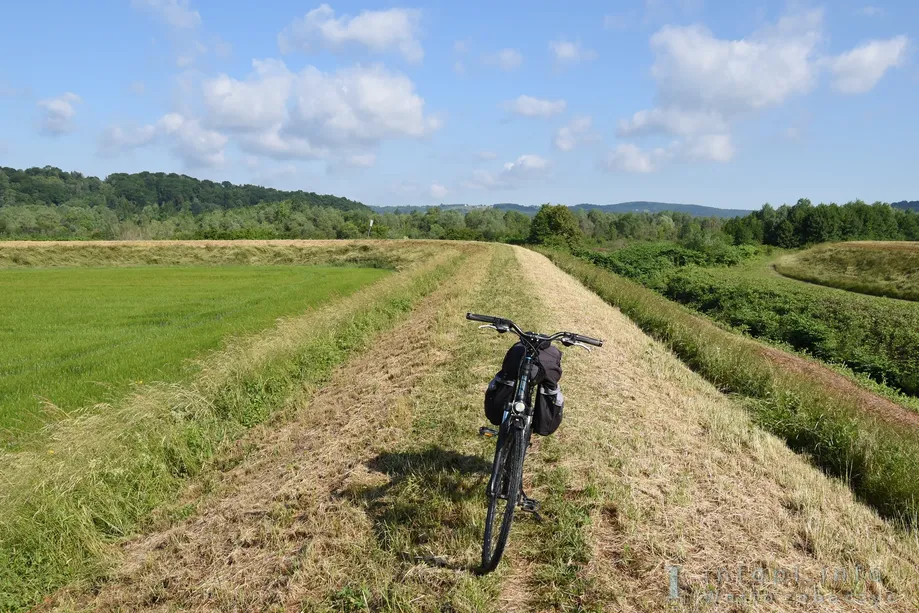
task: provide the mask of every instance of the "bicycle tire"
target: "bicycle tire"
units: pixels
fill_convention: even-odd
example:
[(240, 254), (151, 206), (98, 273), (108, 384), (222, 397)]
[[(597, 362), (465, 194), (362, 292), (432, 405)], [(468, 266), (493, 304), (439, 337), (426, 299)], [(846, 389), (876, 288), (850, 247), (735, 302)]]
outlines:
[[(520, 430), (511, 429), (496, 450), (490, 484), (494, 484), (493, 490), (489, 493), (489, 497), (482, 551), (482, 561), (480, 573), (485, 574), (494, 571), (501, 559), (507, 542), (521, 486), (524, 437)], [(494, 544), (492, 544), (495, 521), (498, 515), (502, 516), (501, 526)], [(502, 488), (502, 481), (507, 480), (507, 495), (506, 500), (500, 498), (499, 493)], [(502, 512), (498, 512), (502, 500), (505, 504)]]

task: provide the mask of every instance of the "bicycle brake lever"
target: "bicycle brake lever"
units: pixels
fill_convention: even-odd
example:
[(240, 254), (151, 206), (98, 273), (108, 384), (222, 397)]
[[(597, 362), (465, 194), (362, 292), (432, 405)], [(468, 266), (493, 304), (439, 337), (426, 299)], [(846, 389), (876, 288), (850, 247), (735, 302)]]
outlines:
[(487, 324), (483, 325), (479, 325), (479, 329), (486, 328), (490, 328), (496, 330), (500, 334), (508, 332), (510, 328), (504, 327), (499, 327), (492, 324)]
[(592, 349), (585, 344), (580, 342), (575, 341), (577, 342), (572, 342), (571, 345), (574, 346), (580, 347), (584, 349), (588, 352), (592, 352)]

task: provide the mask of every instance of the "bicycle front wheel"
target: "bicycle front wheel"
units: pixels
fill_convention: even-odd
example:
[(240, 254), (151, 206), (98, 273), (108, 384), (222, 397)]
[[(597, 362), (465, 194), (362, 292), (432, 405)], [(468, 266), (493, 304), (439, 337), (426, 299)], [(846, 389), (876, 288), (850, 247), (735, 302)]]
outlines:
[(524, 447), (523, 432), (515, 428), (510, 428), (499, 440), (496, 450), (491, 479), (487, 488), (488, 507), (482, 553), (481, 573), (492, 572), (497, 566), (502, 556), (507, 542), (515, 508), (521, 487)]

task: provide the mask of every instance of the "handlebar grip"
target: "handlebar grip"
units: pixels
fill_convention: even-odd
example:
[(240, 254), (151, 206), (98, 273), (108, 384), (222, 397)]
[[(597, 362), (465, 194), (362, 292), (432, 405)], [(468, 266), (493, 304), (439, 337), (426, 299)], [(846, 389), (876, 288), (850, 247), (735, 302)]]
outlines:
[(477, 321), (494, 324), (498, 323), (499, 318), (491, 316), (483, 315), (476, 314), (467, 312), (466, 317), (469, 320)]
[(603, 341), (589, 337), (577, 334), (572, 334), (571, 337), (575, 340), (580, 342), (598, 347), (603, 347)]

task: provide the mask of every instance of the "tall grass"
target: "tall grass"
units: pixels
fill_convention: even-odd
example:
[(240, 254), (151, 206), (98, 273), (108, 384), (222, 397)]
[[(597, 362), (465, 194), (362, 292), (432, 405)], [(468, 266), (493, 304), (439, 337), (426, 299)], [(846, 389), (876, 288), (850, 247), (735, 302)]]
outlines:
[(783, 369), (767, 357), (755, 341), (729, 332), (646, 288), (566, 253), (543, 251), (553, 262), (577, 278), (606, 301), (618, 307), (644, 330), (664, 342), (692, 368), (722, 390), (742, 395), (759, 425), (781, 437), (795, 450), (806, 454), (827, 473), (846, 480), (858, 497), (875, 508), (885, 517), (913, 526), (919, 524), (919, 439), (916, 433), (882, 421), (862, 412), (855, 401), (841, 392), (810, 379), (804, 374)]
[(380, 269), (291, 266), (179, 267), (28, 269), (0, 270), (0, 347), (0, 432), (9, 428), (12, 437), (33, 430), (46, 421), (41, 411), (43, 398), (64, 413), (121, 396), (132, 382), (177, 380), (188, 374), (186, 361), (204, 351), (216, 349), (225, 337), (243, 335), (271, 325), (278, 316), (285, 316), (353, 292), (388, 273)]
[(221, 447), (281, 409), (293, 391), (314, 386), (327, 379), (334, 367), (412, 310), (415, 304), (454, 272), (460, 260), (455, 249), (441, 249), (440, 253), (398, 275), (394, 275), (341, 300), (297, 318), (282, 321), (274, 331), (238, 342), (206, 360), (197, 376), (186, 385), (149, 385), (123, 402), (92, 414), (61, 422), (52, 428), (46, 445), (34, 451), (0, 454), (0, 611), (26, 608), (50, 591), (75, 580), (90, 581), (106, 571), (111, 544), (139, 530), (151, 510), (172, 499), (183, 483), (204, 467)]
[(776, 262), (775, 269), (784, 276), (817, 284), (865, 294), (915, 301), (919, 301), (919, 245), (913, 243), (857, 242), (853, 243), (835, 243), (823, 245), (783, 258)]

